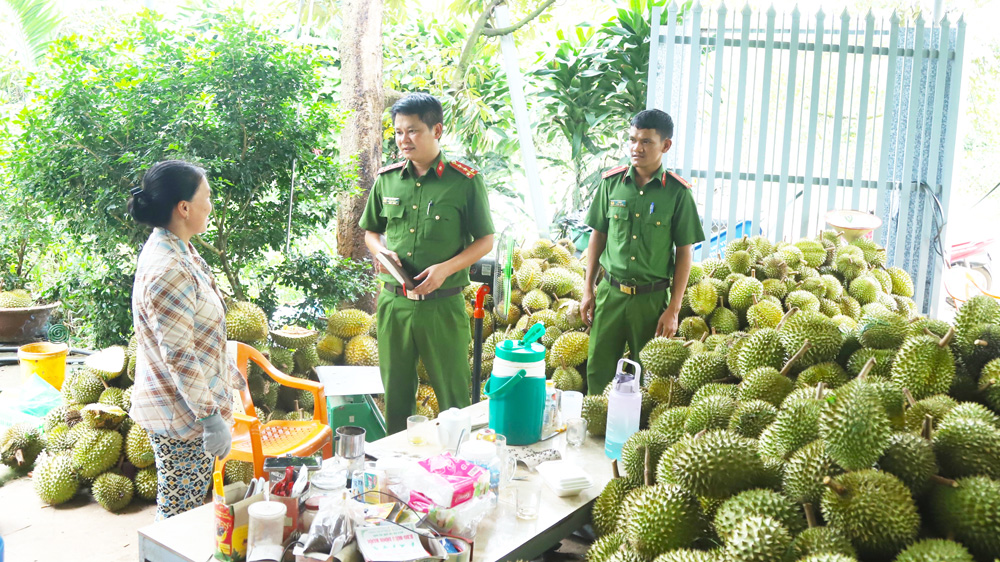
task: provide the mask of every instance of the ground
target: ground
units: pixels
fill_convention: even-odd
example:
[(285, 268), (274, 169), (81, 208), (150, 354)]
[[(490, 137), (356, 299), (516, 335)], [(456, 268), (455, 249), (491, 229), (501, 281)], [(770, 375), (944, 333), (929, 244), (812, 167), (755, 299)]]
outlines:
[[(0, 512), (0, 534), (5, 544), (5, 560), (21, 562), (45, 562), (67, 559), (108, 562), (135, 562), (138, 556), (137, 530), (153, 521), (156, 505), (139, 501), (133, 502), (123, 513), (115, 514), (106, 511), (89, 497), (84, 495), (58, 507), (47, 506), (35, 495), (30, 477), (14, 475), (6, 466), (0, 466)], [(571, 537), (564, 541), (559, 553), (548, 553), (542, 560), (550, 562), (581, 559), (588, 545)], [(21, 379), (20, 368), (16, 366), (0, 366), (0, 392), (18, 385)], [(0, 359), (12, 355), (0, 353)]]

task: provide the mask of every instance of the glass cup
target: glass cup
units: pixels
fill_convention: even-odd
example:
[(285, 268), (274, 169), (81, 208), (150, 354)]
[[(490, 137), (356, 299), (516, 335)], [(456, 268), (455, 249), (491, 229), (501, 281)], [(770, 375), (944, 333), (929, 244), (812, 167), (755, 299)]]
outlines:
[(579, 417), (568, 419), (567, 424), (566, 436), (567, 444), (571, 447), (578, 448), (584, 443), (587, 433), (587, 423), (585, 419)]
[(496, 446), (498, 456), (500, 460), (501, 471), (500, 478), (499, 488), (504, 488), (510, 483), (514, 476), (516, 471), (516, 458), (512, 455), (511, 451), (508, 447), (506, 437), (501, 434), (495, 434), (494, 439)]
[(564, 420), (569, 420), (574, 418), (578, 418), (581, 416), (583, 399), (583, 395), (581, 392), (573, 391), (565, 391), (562, 393), (561, 404), (561, 412)]
[(523, 481), (519, 482), (516, 488), (516, 516), (518, 519), (531, 520), (537, 519), (539, 510), (541, 494), (541, 479), (536, 477)]
[(428, 437), (429, 431), (432, 425), (429, 421), (428, 417), (423, 415), (412, 415), (407, 418), (407, 437), (410, 444), (418, 446), (423, 445), (428, 443)]

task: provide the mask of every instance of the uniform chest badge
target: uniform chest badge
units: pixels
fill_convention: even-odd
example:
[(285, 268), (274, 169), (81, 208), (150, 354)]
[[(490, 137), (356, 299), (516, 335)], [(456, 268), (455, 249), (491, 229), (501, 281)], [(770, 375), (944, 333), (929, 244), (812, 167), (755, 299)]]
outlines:
[(610, 202), (610, 206), (613, 207), (621, 207), (623, 208), (627, 206), (626, 204), (626, 200), (611, 200)]
[(400, 205), (400, 199), (395, 197), (383, 197), (383, 204), (386, 205), (393, 205), (397, 206)]

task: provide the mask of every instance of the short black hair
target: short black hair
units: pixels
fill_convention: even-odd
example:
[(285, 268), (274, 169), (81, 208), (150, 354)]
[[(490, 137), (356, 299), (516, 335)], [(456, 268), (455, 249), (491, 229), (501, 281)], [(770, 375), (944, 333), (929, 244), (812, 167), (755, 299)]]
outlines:
[(403, 97), (394, 103), (391, 109), (391, 116), (394, 123), (397, 114), (410, 115), (415, 115), (425, 124), (431, 129), (438, 124), (443, 124), (443, 111), (442, 106), (438, 99), (431, 95), (426, 93), (411, 93)]
[(173, 211), (179, 202), (192, 200), (196, 191), (206, 177), (205, 170), (191, 163), (179, 160), (168, 160), (153, 165), (143, 176), (141, 190), (134, 191), (128, 201), (127, 208), (128, 212), (136, 222), (155, 227), (166, 227), (171, 220)]
[(631, 120), (630, 125), (638, 129), (655, 129), (662, 139), (672, 139), (674, 125), (671, 117), (664, 111), (657, 109), (648, 109), (640, 112)]

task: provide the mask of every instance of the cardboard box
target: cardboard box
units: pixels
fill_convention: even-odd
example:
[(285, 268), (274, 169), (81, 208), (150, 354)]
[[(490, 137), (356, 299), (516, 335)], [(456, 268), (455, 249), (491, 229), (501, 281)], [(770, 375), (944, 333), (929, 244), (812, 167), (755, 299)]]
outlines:
[(240, 481), (223, 487), (224, 496), (215, 495), (214, 502), (214, 509), (216, 529), (216, 549), (215, 558), (224, 562), (243, 562), (246, 558), (249, 520), (248, 509), (250, 505), (264, 499), (263, 492), (244, 499), (248, 486)]

